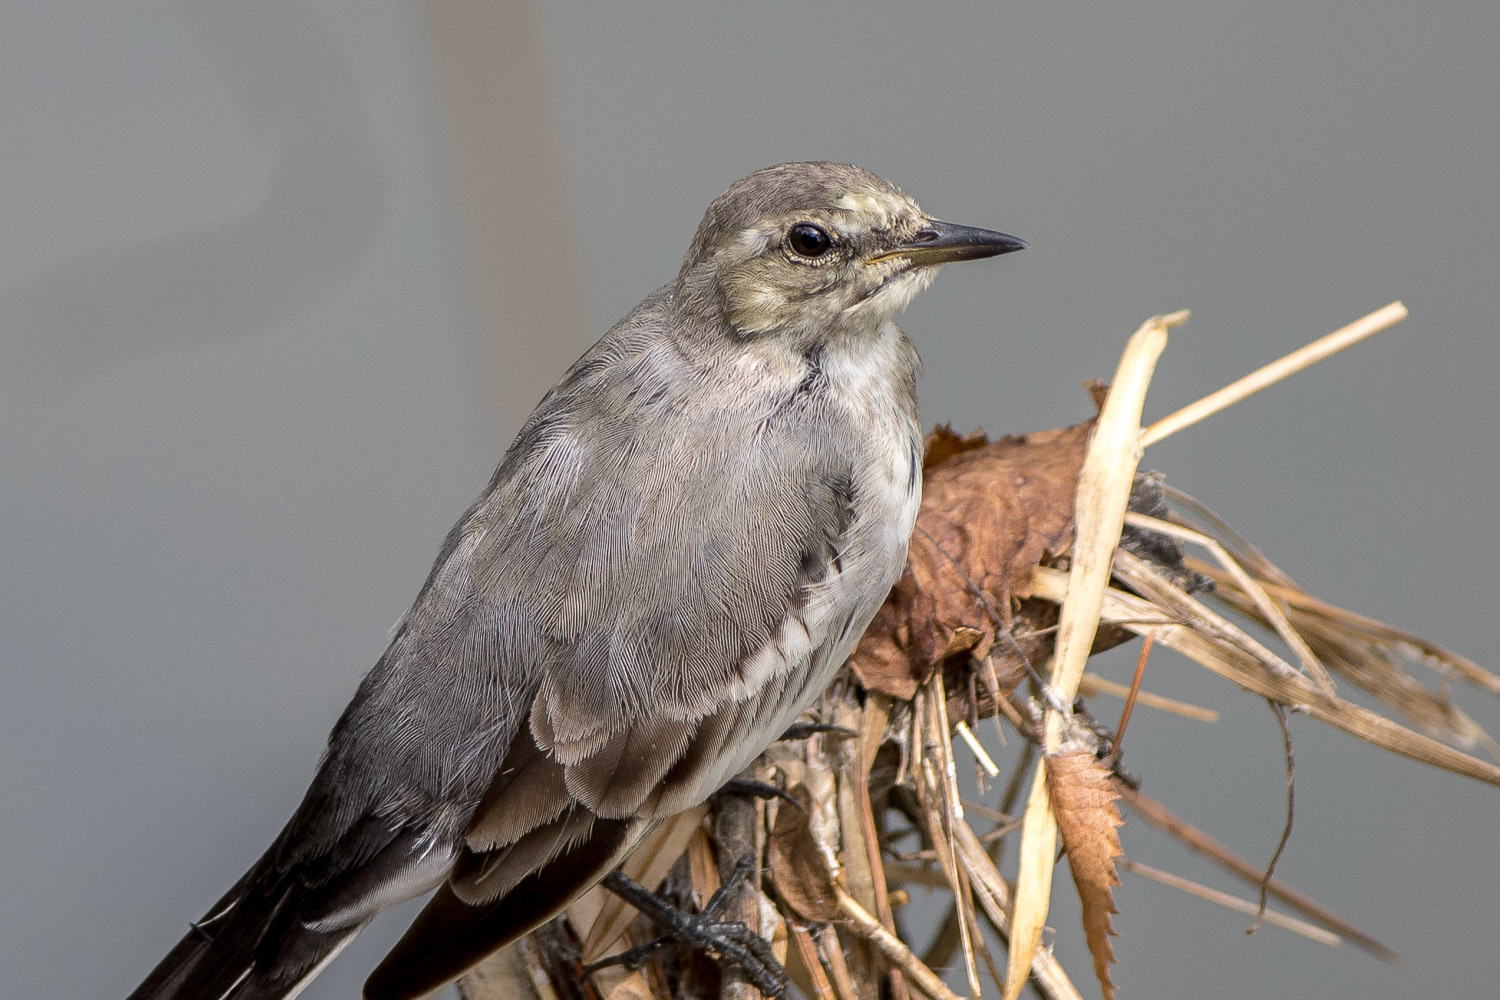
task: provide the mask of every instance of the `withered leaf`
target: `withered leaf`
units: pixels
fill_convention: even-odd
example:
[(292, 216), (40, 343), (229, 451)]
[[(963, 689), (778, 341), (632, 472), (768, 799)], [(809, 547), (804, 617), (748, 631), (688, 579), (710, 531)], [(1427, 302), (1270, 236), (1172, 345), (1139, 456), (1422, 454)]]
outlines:
[(1115, 803), (1118, 795), (1113, 786), (1109, 770), (1088, 749), (1078, 748), (1045, 757), (1049, 793), (1074, 882), (1081, 900), (1083, 925), (1095, 972), (1106, 1000), (1113, 1000), (1114, 986), (1109, 975), (1109, 965), (1115, 961), (1110, 938), (1114, 933), (1111, 916), (1116, 913), (1111, 889), (1119, 884), (1114, 861), (1123, 854), (1116, 829), (1123, 823)]
[[(938, 664), (961, 653), (984, 658), (994, 644), (1000, 620), (1008, 627), (1013, 619), (1013, 602), (1029, 596), (1037, 566), (1046, 554), (1062, 554), (1071, 544), (1077, 478), (1093, 426), (1091, 422), (987, 442), (981, 434), (962, 437), (941, 426), (929, 436), (923, 498), (905, 572), (859, 643), (851, 662), (865, 688), (909, 700)], [(1014, 686), (1022, 671), (1019, 658), (1005, 663), (999, 681), (1006, 690)]]
[(819, 923), (831, 920), (839, 911), (836, 881), (828, 861), (811, 828), (812, 796), (806, 785), (797, 784), (788, 791), (802, 808), (798, 809), (784, 803), (779, 806), (769, 840), (769, 868), (777, 892), (798, 917), (808, 922)]
[(951, 424), (937, 424), (925, 439), (923, 471), (940, 465), (957, 454), (984, 447), (990, 443), (987, 435), (981, 430), (977, 430), (967, 435), (960, 435), (954, 431)]

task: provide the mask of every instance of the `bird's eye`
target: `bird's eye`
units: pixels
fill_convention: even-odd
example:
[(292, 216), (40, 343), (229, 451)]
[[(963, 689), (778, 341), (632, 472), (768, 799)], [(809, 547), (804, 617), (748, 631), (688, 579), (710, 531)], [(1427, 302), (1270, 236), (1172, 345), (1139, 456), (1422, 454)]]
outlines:
[(787, 243), (798, 256), (809, 258), (821, 257), (832, 248), (832, 240), (828, 233), (820, 226), (805, 222), (794, 225), (788, 232)]

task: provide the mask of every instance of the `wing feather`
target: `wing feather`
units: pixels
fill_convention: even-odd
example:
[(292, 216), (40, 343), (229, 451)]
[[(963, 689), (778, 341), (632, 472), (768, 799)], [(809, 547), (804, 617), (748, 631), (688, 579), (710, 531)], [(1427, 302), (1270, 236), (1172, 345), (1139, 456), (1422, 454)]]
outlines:
[[(762, 385), (714, 385), (725, 374), (645, 324), (613, 333), (580, 361), (531, 418), (485, 495), (461, 525), (444, 574), (467, 589), (471, 617), (507, 628), (489, 676), (514, 704), (497, 762), (478, 791), (450, 878), (366, 987), (370, 998), (411, 997), (455, 977), (474, 962), (548, 918), (621, 859), (641, 835), (674, 814), (701, 801), (758, 754), (826, 684), (900, 572), (905, 542), (889, 530), (914, 503), (913, 495), (867, 496), (871, 448), (828, 411), (797, 372), (766, 370)], [(919, 460), (914, 419), (909, 418), (909, 463)]]

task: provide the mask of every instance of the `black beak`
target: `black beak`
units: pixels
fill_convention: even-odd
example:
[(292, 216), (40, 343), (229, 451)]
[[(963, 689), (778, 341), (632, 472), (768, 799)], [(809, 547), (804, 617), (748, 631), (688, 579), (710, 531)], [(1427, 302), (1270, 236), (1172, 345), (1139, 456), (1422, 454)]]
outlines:
[(872, 262), (895, 256), (907, 256), (915, 264), (923, 266), (987, 258), (1027, 248), (1027, 244), (1019, 238), (1003, 233), (933, 220), (928, 220), (921, 230), (905, 243), (872, 259)]

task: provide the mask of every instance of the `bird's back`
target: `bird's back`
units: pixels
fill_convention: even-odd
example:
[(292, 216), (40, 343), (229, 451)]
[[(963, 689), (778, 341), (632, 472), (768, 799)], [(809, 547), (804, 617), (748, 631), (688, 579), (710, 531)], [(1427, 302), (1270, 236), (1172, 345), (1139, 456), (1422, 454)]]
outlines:
[(367, 1000), (402, 1000), (426, 994), (551, 916), (616, 866), (649, 829), (708, 796), (770, 743), (827, 686), (901, 571), (921, 486), (913, 347), (891, 320), (946, 262), (992, 256), (1024, 246), (1012, 236), (934, 221), (894, 186), (850, 164), (790, 163), (742, 177), (707, 208), (674, 283), (650, 296), (581, 358), (539, 404), (481, 496), (448, 535), (424, 587), (332, 732), (326, 755), (302, 804), (269, 850), (148, 977), (131, 1000), (281, 1000), (294, 995), (380, 910), (436, 887), (432, 900), (365, 986)]
[[(516, 655), (491, 665), (506, 696), (530, 695), (506, 706), (514, 731), (465, 834), (454, 876), (372, 980), (376, 986), (425, 958), (440, 935), (446, 959), (464, 960), (452, 930), (488, 913), (475, 955), (529, 928), (537, 913), (511, 920), (510, 896), (545, 871), (599, 876), (576, 862), (603, 840), (615, 848), (589, 862), (608, 870), (645, 830), (707, 796), (760, 752), (825, 687), (900, 572), (920, 490), (920, 454), (913, 391), (915, 352), (894, 325), (878, 332), (880, 364), (859, 364), (835, 351), (813, 358), (770, 350), (758, 358), (681, 338), (662, 320), (670, 299), (659, 293), (584, 356), (531, 417), (484, 499), (461, 525), (441, 577), (462, 580)], [(416, 982), (434, 983), (455, 970), (446, 964)]]
[[(858, 358), (869, 344), (807, 356), (776, 349), (750, 355), (674, 334), (667, 320), (671, 294), (665, 289), (648, 299), (584, 355), (536, 408), (482, 496), (450, 533), (418, 598), (330, 736), (328, 751), (302, 806), (245, 885), (279, 887), (261, 903), (339, 943), (392, 901), (392, 885), (407, 897), (449, 881), (371, 982), (370, 996), (402, 996), (441, 982), (566, 904), (569, 883), (596, 880), (658, 822), (706, 797), (779, 734), (829, 681), (900, 571), (921, 485), (911, 346), (893, 325), (879, 332), (878, 363)], [(269, 936), (259, 951), (240, 942), (235, 960), (306, 974)], [(346, 890), (372, 860), (384, 869), (366, 894)], [(514, 905), (546, 882), (556, 892), (546, 906)], [(253, 894), (232, 893), (216, 909), (248, 913)], [(213, 924), (183, 940), (206, 954)], [(455, 924), (479, 928), (468, 950)]]

